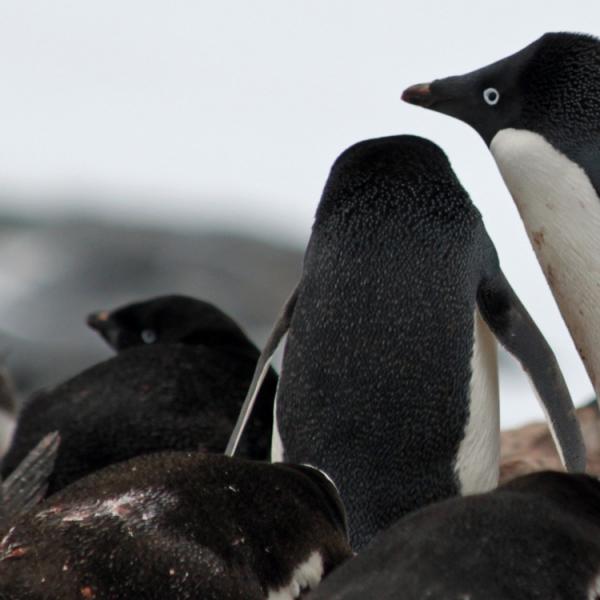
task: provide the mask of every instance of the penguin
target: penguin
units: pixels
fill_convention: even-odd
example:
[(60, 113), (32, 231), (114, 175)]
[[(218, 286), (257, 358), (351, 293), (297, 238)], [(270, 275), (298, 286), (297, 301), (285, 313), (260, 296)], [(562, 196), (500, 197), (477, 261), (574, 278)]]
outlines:
[[(223, 452), (252, 377), (259, 351), (235, 322), (212, 304), (182, 296), (163, 296), (125, 306), (113, 311), (98, 311), (87, 320), (117, 351), (117, 355), (89, 368), (52, 389), (33, 395), (21, 410), (11, 445), (2, 462), (0, 474), (6, 478), (45, 433), (59, 430), (62, 440), (54, 470), (49, 480), (48, 496), (77, 479), (102, 467), (148, 452), (171, 449)], [(242, 456), (263, 460), (268, 460), (272, 427), (272, 406), (278, 377), (271, 369), (255, 418), (244, 442)]]
[(370, 597), (379, 600), (507, 600), (526, 600), (548, 598), (559, 600), (598, 600), (600, 596), (600, 483), (594, 476), (546, 471), (520, 477), (488, 493), (452, 499), (424, 508), (400, 520), (376, 538), (368, 548), (333, 572), (306, 600), (363, 600)]
[(403, 92), (403, 100), (458, 118), (472, 126), (487, 144), (517, 207), (538, 260), (598, 396), (600, 387), (600, 40), (588, 35), (572, 33), (548, 33), (518, 52), (493, 64), (462, 76), (452, 77), (410, 87)]
[(271, 453), (272, 460), (311, 464), (328, 474), (337, 485), (347, 509), (353, 549), (360, 550), (374, 535), (408, 512), (454, 495), (486, 491), (497, 485), (499, 460), (499, 414), (495, 338), (499, 339), (528, 371), (545, 406), (565, 465), (572, 471), (585, 468), (585, 451), (570, 396), (552, 351), (502, 273), (494, 247), (484, 228), (481, 216), (458, 181), (444, 152), (431, 141), (412, 136), (394, 136), (359, 142), (341, 154), (333, 166), (318, 207), (298, 287), (285, 306), (259, 360), (251, 388), (226, 451), (231, 453), (252, 405), (253, 394), (277, 342), (288, 331), (276, 400)]
[(144, 455), (91, 474), (52, 496), (16, 521), (0, 542), (0, 598), (27, 600), (77, 600), (93, 598), (163, 600), (169, 598), (215, 600), (293, 600), (315, 587), (325, 575), (352, 555), (347, 536), (344, 508), (334, 487), (322, 473), (309, 466), (264, 463), (217, 455), (176, 451)]

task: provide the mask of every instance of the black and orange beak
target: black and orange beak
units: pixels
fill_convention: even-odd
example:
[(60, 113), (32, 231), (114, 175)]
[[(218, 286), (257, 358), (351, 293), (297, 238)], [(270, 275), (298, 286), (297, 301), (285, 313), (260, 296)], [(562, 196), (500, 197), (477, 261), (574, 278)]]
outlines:
[(404, 90), (401, 97), (403, 101), (416, 105), (424, 107), (430, 107), (437, 101), (431, 91), (431, 83), (422, 83), (411, 86)]
[(98, 311), (88, 315), (86, 321), (88, 326), (96, 331), (100, 332), (106, 329), (110, 322), (110, 313), (107, 311)]

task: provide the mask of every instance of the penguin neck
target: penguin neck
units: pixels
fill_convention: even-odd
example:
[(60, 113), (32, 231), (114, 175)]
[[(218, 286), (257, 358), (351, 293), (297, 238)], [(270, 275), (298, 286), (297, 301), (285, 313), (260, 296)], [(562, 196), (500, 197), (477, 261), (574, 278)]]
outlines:
[(497, 133), (489, 146), (521, 216), (529, 238), (564, 319), (597, 393), (600, 393), (600, 320), (597, 307), (600, 299), (600, 201), (589, 178), (583, 168), (559, 151), (541, 135), (527, 130), (505, 129)]

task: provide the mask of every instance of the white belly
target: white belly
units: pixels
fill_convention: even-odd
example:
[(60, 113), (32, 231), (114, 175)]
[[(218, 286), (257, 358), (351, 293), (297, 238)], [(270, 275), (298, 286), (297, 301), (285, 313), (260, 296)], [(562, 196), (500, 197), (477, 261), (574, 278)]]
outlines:
[(493, 489), (498, 484), (500, 447), (499, 401), (498, 386), (497, 351), (495, 338), (476, 310), (474, 317), (474, 343), (471, 361), (472, 375), (470, 385), (470, 412), (463, 439), (459, 447), (455, 468), (460, 482), (462, 494), (480, 493)]
[(557, 150), (540, 135), (526, 130), (506, 129), (498, 132), (492, 141), (490, 148), (525, 225), (529, 238), (561, 312), (595, 389), (600, 393), (600, 200), (584, 170)]
[(283, 446), (278, 426), (277, 419), (277, 391), (276, 393), (273, 410), (273, 428), (272, 432), (271, 455), (271, 463), (284, 462), (284, 453)]

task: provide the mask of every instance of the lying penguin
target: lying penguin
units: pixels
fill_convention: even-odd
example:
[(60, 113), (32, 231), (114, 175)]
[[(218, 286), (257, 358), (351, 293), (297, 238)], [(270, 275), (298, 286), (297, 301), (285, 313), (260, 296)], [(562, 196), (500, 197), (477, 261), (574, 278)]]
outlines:
[(548, 471), (528, 475), (514, 480), (487, 494), (451, 499), (423, 509), (401, 520), (377, 537), (367, 549), (335, 571), (307, 600), (363, 600), (370, 598), (381, 600), (530, 600), (534, 598), (564, 600), (597, 600), (600, 596), (600, 482), (595, 478), (582, 474), (572, 475)]
[(14, 523), (0, 543), (0, 598), (27, 600), (80, 600), (93, 598), (163, 600), (171, 598), (213, 600), (293, 600), (316, 586), (323, 576), (351, 556), (346, 530), (344, 510), (333, 484), (316, 469), (304, 466), (267, 464), (200, 453), (168, 452), (142, 456), (105, 469), (80, 480), (50, 498)]
[(478, 212), (456, 178), (444, 153), (433, 142), (413, 136), (397, 136), (363, 141), (346, 150), (334, 163), (316, 214), (299, 285), (288, 302), (259, 360), (253, 383), (227, 450), (232, 453), (269, 359), (285, 331), (289, 331), (276, 400), (271, 459), (311, 464), (327, 473), (338, 486), (347, 509), (352, 545), (358, 551), (377, 533), (407, 513), (450, 496), (487, 491), (497, 485), (499, 461), (499, 421), (497, 367), (494, 335), (523, 364), (543, 401), (562, 459), (570, 471), (584, 470), (585, 450), (571, 400), (553, 353), (503, 275), (495, 250)]
[(473, 127), (488, 145), (518, 209), (535, 252), (598, 396), (600, 389), (600, 40), (588, 35), (568, 33), (548, 33), (522, 50), (493, 64), (462, 76), (452, 77), (410, 87), (403, 94), (404, 100), (460, 119)]
[[(48, 494), (53, 493), (79, 478), (100, 468), (148, 452), (170, 449), (223, 452), (251, 379), (259, 352), (238, 325), (221, 311), (211, 304), (183, 296), (165, 296), (126, 306), (112, 312), (102, 311), (89, 317), (89, 323), (119, 352), (116, 356), (92, 367), (52, 389), (33, 396), (22, 409), (12, 443), (2, 463), (1, 475), (6, 478), (44, 434), (55, 430), (60, 432), (62, 441), (54, 471), (49, 480)], [(278, 377), (271, 370), (267, 376), (267, 385), (259, 401), (259, 409), (244, 441), (242, 456), (258, 459), (267, 459), (272, 427), (272, 404)]]

